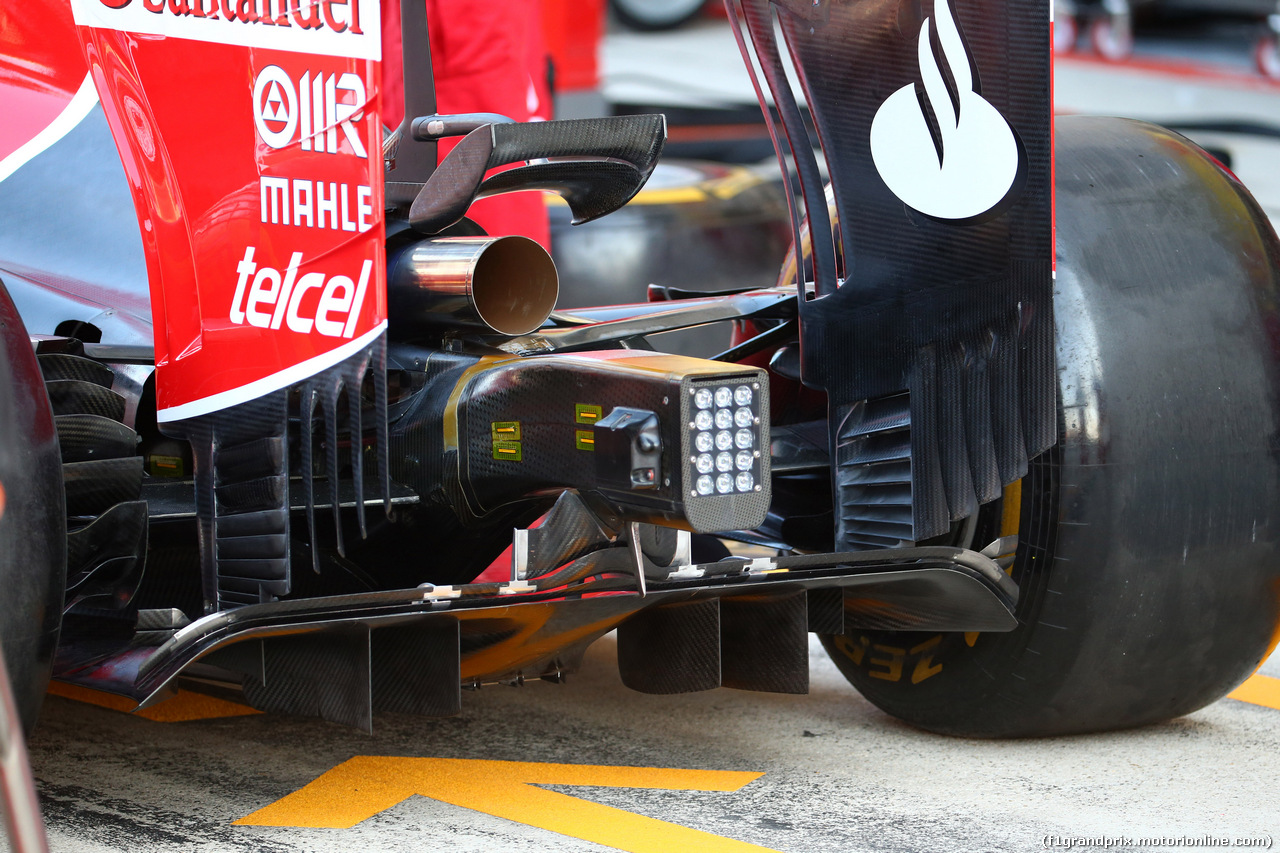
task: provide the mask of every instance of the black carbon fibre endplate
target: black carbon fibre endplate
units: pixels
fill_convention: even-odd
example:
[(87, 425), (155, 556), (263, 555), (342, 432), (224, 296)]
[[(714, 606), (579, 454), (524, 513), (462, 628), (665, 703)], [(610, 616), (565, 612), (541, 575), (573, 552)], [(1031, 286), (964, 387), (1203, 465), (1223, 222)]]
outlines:
[(674, 694), (712, 689), (721, 685), (720, 600), (712, 599), (654, 606), (636, 614), (618, 628), (618, 666), (623, 683), (631, 689), (650, 694)]
[(843, 592), (838, 589), (812, 589), (808, 591), (807, 609), (808, 631), (821, 634), (836, 634), (845, 633)]
[[(828, 392), (832, 447), (847, 439), (839, 430), (845, 414), (860, 401), (909, 392), (911, 505), (890, 514), (895, 527), (906, 517), (915, 542), (939, 535), (1026, 472), (1026, 461), (1056, 441), (1056, 388), (1054, 364), (1050, 1), (1046, 0), (886, 0), (874, 3), (825, 0), (730, 0), (728, 5), (754, 76), (757, 64), (773, 100), (764, 113), (780, 157), (794, 163), (796, 178), (790, 196), (797, 245), (812, 262), (812, 298), (799, 299), (803, 382)], [(837, 548), (873, 545), (853, 523), (839, 526)], [(966, 144), (990, 154), (981, 164), (963, 161)], [(794, 60), (801, 91), (793, 90), (782, 57)], [(815, 127), (823, 150), (815, 156), (806, 119)], [(828, 180), (836, 216), (828, 214)]]
[(411, 713), (426, 716), (450, 716), (461, 712), (459, 621), (445, 617), (409, 625), (383, 627), (375, 631), (357, 622), (339, 631), (273, 638), (242, 643), (219, 652), (210, 662), (243, 673), (243, 688), (247, 699), (254, 708), (269, 712), (313, 716), (371, 731), (373, 712)]
[(273, 638), (263, 642), (262, 655), (263, 681), (246, 675), (243, 684), (245, 696), (251, 706), (261, 711), (313, 716), (372, 732), (371, 674), (369, 628), (356, 624), (346, 630), (317, 635)]
[(720, 603), (722, 676), (722, 686), (746, 690), (790, 694), (807, 694), (809, 685), (807, 594), (803, 589), (781, 594), (725, 597)]

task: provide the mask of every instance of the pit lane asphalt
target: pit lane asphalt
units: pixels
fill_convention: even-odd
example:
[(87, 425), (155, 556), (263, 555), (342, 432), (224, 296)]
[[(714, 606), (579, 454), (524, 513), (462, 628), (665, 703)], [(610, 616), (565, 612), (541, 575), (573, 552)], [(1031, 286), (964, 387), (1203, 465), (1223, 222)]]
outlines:
[[(280, 800), (355, 756), (416, 757), (758, 772), (764, 774), (734, 792), (704, 792), (552, 786), (576, 797), (786, 853), (1041, 850), (1044, 836), (1280, 836), (1280, 710), (1227, 698), (1185, 718), (1149, 728), (1097, 735), (1001, 742), (947, 738), (913, 730), (878, 711), (850, 688), (816, 643), (811, 644), (811, 695), (788, 697), (723, 690), (662, 698), (633, 693), (618, 680), (615, 642), (608, 636), (589, 650), (582, 671), (565, 685), (538, 683), (464, 693), (463, 715), (441, 721), (386, 713), (376, 717), (373, 736), (309, 718), (261, 715), (162, 723), (51, 695), (30, 747), (53, 850), (71, 853), (203, 851), (558, 851), (582, 853), (610, 848), (415, 795), (348, 829), (236, 826), (232, 823)], [(343, 799), (377, 798), (376, 782), (356, 781)], [(1263, 666), (1262, 673), (1280, 677), (1279, 656)]]

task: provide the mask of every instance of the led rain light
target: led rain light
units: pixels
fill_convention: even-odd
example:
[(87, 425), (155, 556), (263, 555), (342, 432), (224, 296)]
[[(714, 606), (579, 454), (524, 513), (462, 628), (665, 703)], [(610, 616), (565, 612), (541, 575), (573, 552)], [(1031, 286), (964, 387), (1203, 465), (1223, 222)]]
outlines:
[(769, 483), (768, 434), (768, 387), (754, 378), (696, 380), (685, 392), (686, 407), (684, 421), (689, 429), (684, 445), (687, 450), (683, 492), (689, 517), (716, 518), (714, 522), (701, 522), (709, 526), (734, 522), (759, 508), (746, 509), (761, 501), (767, 508)]

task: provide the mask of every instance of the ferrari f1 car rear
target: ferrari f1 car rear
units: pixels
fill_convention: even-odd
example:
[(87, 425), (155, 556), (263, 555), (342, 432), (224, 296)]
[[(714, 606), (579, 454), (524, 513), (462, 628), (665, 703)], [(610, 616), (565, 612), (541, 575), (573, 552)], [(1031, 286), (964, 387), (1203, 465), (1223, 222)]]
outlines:
[[(991, 0), (916, 3), (733, 1), (734, 23), (773, 92), (778, 151), (796, 164), (797, 275), (772, 289), (556, 313), (554, 266), (535, 243), (481, 234), (465, 215), (475, 197), (532, 189), (560, 193), (583, 222), (625, 205), (650, 175), (666, 134), (660, 115), (518, 125), (495, 115), (436, 116), (427, 51), (404, 56), (405, 121), (385, 138), (378, 116), (381, 56), (377, 2), (119, 3), (79, 0), (48, 11), (80, 40), (101, 102), (4, 181), (6, 192), (98, 162), (94, 190), (107, 199), (129, 187), (143, 236), (108, 220), (147, 263), (122, 286), (68, 286), (55, 261), (0, 264), (43, 356), (84, 373), (91, 388), (46, 382), (48, 399), (102, 407), (105, 424), (79, 452), (102, 456), (119, 490), (69, 508), (76, 591), (66, 600), (56, 676), (152, 702), (184, 674), (237, 681), (254, 706), (370, 726), (375, 710), (456, 713), (462, 686), (564, 677), (591, 641), (616, 628), (624, 682), (649, 693), (728, 687), (795, 693), (807, 689), (807, 633), (820, 632), (852, 679), (886, 708), (926, 727), (991, 735), (1128, 725), (1192, 709), (1218, 696), (1264, 656), (1276, 624), (1274, 537), (1277, 468), (1264, 446), (1277, 421), (1268, 387), (1276, 356), (1261, 333), (1276, 290), (1276, 239), (1243, 189), (1186, 144), (1132, 124), (1059, 130), (1072, 217), (1138, 227), (1107, 210), (1155, 210), (1173, 194), (1201, 200), (1196, 215), (1151, 226), (1138, 250), (1067, 225), (1058, 288), (1053, 281), (1048, 7)], [(1137, 650), (1102, 614), (1140, 586), (1124, 538), (1090, 529), (1068, 553), (1069, 474), (1075, 448), (1106, 471), (1096, 529), (1151, 528), (1155, 542), (1195, 529), (1191, 499), (1211, 495), (1214, 536), (1186, 538), (1182, 555), (1226, 554), (1213, 585), (1159, 559), (1140, 576), (1181, 614), (1193, 592), (1213, 619), (1128, 618), (1140, 637), (1173, 623), (1169, 641), (1212, 650), (1196, 674), (1171, 678), (1160, 665), (1125, 676), (1149, 702), (1074, 707), (1061, 692), (1082, 666)], [(1199, 309), (1160, 358), (1204, 372), (1201, 382), (1174, 382), (1208, 463), (1176, 462), (1199, 487), (1150, 492), (1146, 471), (1173, 465), (1151, 425), (1124, 426), (1137, 455), (1110, 462), (1112, 413), (1096, 381), (1085, 399), (1072, 364), (1117, 378), (1139, 358), (1102, 345), (1096, 316), (1115, 307), (1158, 319), (1177, 285)], [(654, 353), (646, 336), (713, 323), (736, 323), (736, 345), (711, 361)], [(1204, 300), (1204, 271), (1155, 262), (1192, 231), (1237, 260), (1216, 268), (1231, 300)], [(778, 32), (794, 58), (831, 181), (831, 217), (798, 96), (784, 76)], [(1207, 367), (1223, 350), (1249, 374), (1230, 419)], [(423, 4), (403, 2), (403, 43), (426, 46)], [(1120, 177), (1145, 160), (1188, 177), (1176, 186)], [(1070, 596), (1078, 628), (1060, 637), (1054, 595)], [(1226, 478), (1240, 476), (1256, 500), (1235, 502)], [(1152, 500), (1172, 509), (1149, 520), (1136, 509)], [(1027, 680), (1028, 654), (1055, 661)], [(462, 137), (437, 165), (437, 140)], [(128, 323), (113, 319), (112, 301), (131, 306)], [(1097, 175), (1119, 191), (1085, 193)], [(192, 92), (200, 92), (202, 120), (190, 120)], [(23, 196), (0, 197), (12, 220)], [(1228, 317), (1249, 333), (1227, 342)]]

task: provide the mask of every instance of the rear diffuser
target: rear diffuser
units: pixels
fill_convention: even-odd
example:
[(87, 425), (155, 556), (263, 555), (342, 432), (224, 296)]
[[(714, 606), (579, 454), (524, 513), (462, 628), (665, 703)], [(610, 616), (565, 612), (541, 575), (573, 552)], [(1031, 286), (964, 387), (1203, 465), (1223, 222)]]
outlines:
[(443, 717), (460, 712), (460, 688), (541, 678), (557, 682), (573, 670), (588, 644), (618, 628), (619, 664), (624, 684), (646, 693), (680, 693), (722, 686), (781, 693), (808, 692), (808, 632), (838, 633), (858, 628), (927, 631), (1006, 631), (1014, 628), (1017, 587), (992, 560), (972, 551), (935, 547), (743, 560), (675, 567), (664, 581), (621, 572), (623, 548), (593, 552), (575, 562), (604, 569), (585, 582), (543, 591), (526, 582), (435, 587), (263, 603), (212, 614), (177, 630), (161, 645), (143, 645), (123, 631), (115, 638), (65, 631), (55, 671), (57, 679), (130, 697), (142, 707), (167, 697), (174, 679), (183, 674), (240, 682), (248, 702), (261, 710), (316, 716), (370, 730), (374, 711), (396, 711)]

